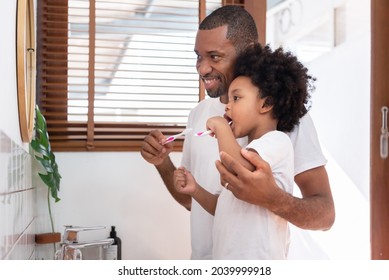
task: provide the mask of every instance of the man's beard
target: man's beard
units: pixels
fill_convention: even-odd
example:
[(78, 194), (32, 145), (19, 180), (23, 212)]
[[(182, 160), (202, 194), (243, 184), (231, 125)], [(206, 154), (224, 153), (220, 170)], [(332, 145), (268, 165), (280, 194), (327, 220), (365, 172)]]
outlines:
[(207, 90), (207, 93), (209, 97), (213, 98), (217, 98), (228, 93), (228, 87), (226, 87), (225, 83), (222, 83), (217, 89), (211, 90)]

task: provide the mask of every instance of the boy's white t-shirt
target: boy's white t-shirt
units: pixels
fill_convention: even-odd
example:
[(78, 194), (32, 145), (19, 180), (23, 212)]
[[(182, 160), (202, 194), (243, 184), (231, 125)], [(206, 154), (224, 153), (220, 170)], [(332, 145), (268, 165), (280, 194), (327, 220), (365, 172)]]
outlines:
[[(204, 188), (210, 192), (215, 194), (221, 192), (220, 177), (215, 165), (215, 161), (219, 158), (219, 153), (217, 140), (208, 136), (206, 137), (186, 137), (184, 143), (182, 160), (181, 165), (190, 171), (198, 183)], [(293, 145), (295, 157), (294, 164), (295, 175), (307, 170), (320, 166), (325, 165), (327, 161), (322, 153), (314, 125), (309, 115), (307, 113), (300, 121), (300, 123), (289, 135)], [(207, 212), (194, 200), (192, 200), (191, 215), (191, 229), (192, 259), (212, 259), (212, 240), (213, 216)], [(213, 116), (223, 116), (225, 111), (225, 105), (220, 102), (219, 98), (207, 98), (199, 103), (191, 112), (188, 119), (187, 127), (193, 129), (193, 132), (204, 131), (206, 128), (206, 123), (209, 118)], [(247, 146), (247, 140), (243, 139), (238, 139), (242, 147)]]
[[(213, 240), (213, 259), (239, 259), (284, 260), (287, 256), (290, 240), (288, 222), (282, 218), (265, 208), (237, 199), (231, 191), (223, 188), (217, 202), (216, 212), (214, 217)], [(276, 182), (280, 188), (289, 193), (293, 193), (294, 177), (294, 166), (293, 147), (290, 139), (285, 133), (278, 131), (272, 131), (267, 133), (258, 139), (254, 140), (248, 144), (247, 149), (253, 149), (270, 165)]]

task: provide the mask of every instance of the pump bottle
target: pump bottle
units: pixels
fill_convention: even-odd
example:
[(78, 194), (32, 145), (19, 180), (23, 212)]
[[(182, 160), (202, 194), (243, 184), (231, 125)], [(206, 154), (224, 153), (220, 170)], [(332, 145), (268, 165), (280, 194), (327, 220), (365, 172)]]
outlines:
[(104, 259), (107, 260), (121, 260), (121, 240), (117, 235), (117, 233), (115, 229), (115, 226), (111, 226), (111, 229), (109, 238), (113, 238), (114, 240), (113, 244), (109, 246), (104, 249)]

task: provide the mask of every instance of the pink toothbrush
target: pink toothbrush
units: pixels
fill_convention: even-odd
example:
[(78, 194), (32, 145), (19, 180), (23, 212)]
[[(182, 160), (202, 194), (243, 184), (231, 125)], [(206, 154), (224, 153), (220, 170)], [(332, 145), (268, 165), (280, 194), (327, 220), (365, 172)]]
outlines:
[[(213, 132), (210, 130), (206, 130), (208, 131), (199, 132), (195, 133), (195, 136), (201, 137), (204, 136), (209, 135)], [(231, 125), (232, 123), (232, 121), (231, 121), (227, 124)]]
[(189, 133), (192, 129), (193, 128), (186, 128), (186, 129), (182, 131), (182, 132), (175, 135), (170, 136), (165, 139), (166, 140), (160, 143), (163, 145), (164, 145), (173, 141), (177, 139), (178, 137), (183, 136)]
[(195, 133), (195, 136), (201, 137), (204, 136), (209, 135), (213, 132), (210, 130), (206, 130), (208, 131), (199, 132)]

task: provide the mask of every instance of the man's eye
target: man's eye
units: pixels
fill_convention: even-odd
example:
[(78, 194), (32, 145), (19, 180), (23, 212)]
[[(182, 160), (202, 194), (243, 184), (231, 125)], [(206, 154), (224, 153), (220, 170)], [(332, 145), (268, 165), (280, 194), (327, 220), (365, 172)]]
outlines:
[(220, 58), (220, 56), (218, 55), (211, 55), (212, 60), (219, 60)]

